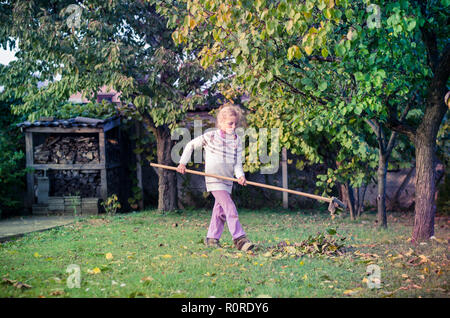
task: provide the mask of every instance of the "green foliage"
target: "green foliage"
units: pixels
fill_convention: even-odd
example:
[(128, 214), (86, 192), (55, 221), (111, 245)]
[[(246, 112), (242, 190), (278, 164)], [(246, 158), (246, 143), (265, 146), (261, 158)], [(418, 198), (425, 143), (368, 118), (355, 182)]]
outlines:
[[(15, 109), (16, 114), (37, 114), (48, 117), (56, 114), (72, 93), (83, 92), (85, 96), (94, 96), (104, 85), (120, 93), (121, 106), (117, 109), (125, 120), (136, 120), (145, 123), (145, 134), (157, 133), (156, 128), (164, 129), (166, 138), (170, 138), (170, 131), (180, 120), (184, 119), (187, 110), (204, 101), (203, 87), (216, 73), (215, 68), (202, 69), (194, 54), (185, 54), (182, 47), (174, 45), (171, 35), (173, 31), (167, 18), (163, 17), (161, 12), (166, 4), (159, 1), (140, 1), (128, 0), (106, 1), (90, 0), (75, 4), (69, 0), (53, 2), (42, 0), (32, 2), (21, 0), (0, 4), (0, 45), (4, 48), (8, 47), (15, 48), (20, 38), (20, 50), (16, 55), (18, 59), (11, 62), (8, 71), (0, 73), (0, 81), (5, 87), (4, 97), (14, 95), (23, 100)], [(74, 23), (68, 5), (75, 5), (80, 18)], [(181, 8), (175, 1), (169, 10)], [(38, 82), (46, 82), (47, 86), (38, 87)], [(70, 115), (75, 110), (69, 109)], [(55, 79), (59, 74), (61, 79)]]
[(118, 198), (116, 194), (114, 194), (112, 195), (106, 199), (106, 201), (101, 202), (101, 204), (104, 208), (106, 212), (107, 216), (114, 216), (118, 210), (119, 209), (121, 208), (121, 204), (119, 203)]
[(23, 195), (25, 188), (24, 177), (26, 173), (24, 155), (24, 144), (22, 135), (15, 125), (18, 121), (18, 118), (10, 114), (10, 108), (11, 102), (0, 102), (0, 111), (3, 114), (0, 119), (0, 217), (3, 213), (17, 211), (23, 204)]
[(103, 99), (101, 103), (89, 102), (85, 104), (66, 103), (59, 107), (56, 111), (53, 116), (59, 119), (68, 119), (73, 118), (79, 116), (93, 118), (102, 119), (106, 119), (112, 117), (118, 113), (114, 105), (114, 104), (108, 102)]
[[(87, 110), (80, 110), (67, 105), (62, 108), (70, 95), (79, 92), (84, 92), (86, 96), (93, 96), (104, 84), (120, 92), (121, 106), (119, 110), (125, 118), (146, 119), (152, 128), (164, 125), (171, 126), (184, 117), (186, 110), (199, 100), (201, 86), (205, 84), (212, 75), (211, 71), (202, 69), (194, 57), (183, 54), (183, 49), (174, 45), (171, 36), (172, 30), (167, 26), (168, 22), (159, 12), (162, 8), (155, 5), (159, 1), (132, 1), (126, 0), (103, 2), (90, 0), (77, 7), (80, 12), (80, 18), (76, 26), (70, 24), (68, 7), (74, 1), (60, 1), (54, 5), (44, 1), (37, 1), (31, 4), (27, 1), (17, 1), (12, 4), (7, 3), (0, 5), (0, 14), (5, 18), (1, 22), (0, 44), (4, 47), (9, 46), (14, 48), (20, 38), (20, 50), (17, 54), (18, 59), (10, 63), (9, 68), (0, 74), (0, 78), (5, 88), (4, 96), (8, 97), (13, 94), (23, 102), (14, 108), (15, 114), (25, 114), (35, 119), (41, 116), (52, 116), (58, 113), (65, 117), (75, 113), (87, 113), (102, 117), (109, 114), (109, 109), (94, 110), (97, 105), (90, 104)], [(37, 84), (47, 81), (47, 85), (39, 88)], [(54, 80), (55, 75), (60, 75), (60, 79)]]
[[(373, 6), (367, 1), (333, 1), (311, 0), (300, 3), (293, 1), (251, 1), (185, 0), (187, 12), (180, 18), (183, 22), (172, 35), (175, 42), (187, 45), (199, 37), (205, 39), (200, 52), (201, 64), (205, 67), (227, 60), (235, 75), (229, 80), (226, 92), (245, 92), (251, 96), (249, 122), (257, 127), (282, 127), (281, 146), (290, 149), (293, 153), (305, 155), (312, 163), (325, 163), (331, 169), (317, 183), (328, 192), (335, 182), (347, 182), (355, 186), (366, 183), (375, 173), (380, 153), (389, 157), (392, 147), (388, 147), (389, 128), (401, 119), (405, 125), (416, 127), (423, 117), (427, 86), (432, 74), (427, 58), (427, 52), (422, 35), (422, 26), (437, 31), (439, 48), (447, 43), (441, 40), (448, 31), (445, 15), (446, 3), (429, 2), (426, 13), (435, 18), (429, 19), (415, 1), (382, 1)], [(411, 151), (396, 151), (394, 155), (397, 162), (411, 162)], [(411, 149), (411, 142), (404, 138), (403, 149)], [(256, 164), (245, 167), (250, 171), (260, 166)]]

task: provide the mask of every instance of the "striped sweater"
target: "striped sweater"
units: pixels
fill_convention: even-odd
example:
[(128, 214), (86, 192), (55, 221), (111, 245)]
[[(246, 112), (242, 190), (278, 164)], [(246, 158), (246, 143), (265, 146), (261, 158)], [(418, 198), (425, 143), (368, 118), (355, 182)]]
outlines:
[[(235, 134), (228, 134), (217, 128), (216, 130), (207, 132), (204, 134), (191, 140), (186, 146), (180, 159), (180, 164), (186, 165), (189, 161), (193, 150), (202, 147), (205, 152), (205, 172), (222, 176), (239, 178), (245, 175), (242, 166), (242, 146), (241, 139)], [(207, 191), (226, 190), (231, 194), (233, 183), (232, 181), (224, 180), (211, 177), (205, 177), (206, 187)]]

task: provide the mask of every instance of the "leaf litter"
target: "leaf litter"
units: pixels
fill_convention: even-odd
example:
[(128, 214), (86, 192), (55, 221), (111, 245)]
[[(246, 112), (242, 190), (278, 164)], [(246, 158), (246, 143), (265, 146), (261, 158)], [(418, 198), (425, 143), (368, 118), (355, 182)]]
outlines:
[(310, 256), (308, 257), (316, 256), (335, 257), (343, 255), (350, 249), (344, 242), (346, 237), (339, 235), (335, 229), (328, 229), (326, 234), (319, 232), (315, 235), (311, 235), (306, 239), (299, 242), (291, 242), (287, 240), (283, 240), (276, 245), (265, 249), (266, 253), (261, 254), (265, 257), (271, 257), (276, 259), (290, 257), (298, 258), (304, 256)]

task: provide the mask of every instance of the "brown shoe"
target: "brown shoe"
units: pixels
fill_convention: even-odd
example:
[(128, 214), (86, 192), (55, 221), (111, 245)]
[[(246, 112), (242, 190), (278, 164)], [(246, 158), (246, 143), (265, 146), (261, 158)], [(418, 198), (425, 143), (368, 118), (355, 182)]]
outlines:
[(237, 239), (234, 240), (234, 245), (238, 250), (245, 251), (245, 252), (248, 251), (252, 250), (255, 246), (256, 245), (251, 242), (250, 242), (246, 236), (242, 236)]
[(205, 241), (205, 245), (208, 247), (215, 247), (220, 248), (221, 246), (220, 247), (219, 241), (218, 239), (210, 238), (206, 238)]

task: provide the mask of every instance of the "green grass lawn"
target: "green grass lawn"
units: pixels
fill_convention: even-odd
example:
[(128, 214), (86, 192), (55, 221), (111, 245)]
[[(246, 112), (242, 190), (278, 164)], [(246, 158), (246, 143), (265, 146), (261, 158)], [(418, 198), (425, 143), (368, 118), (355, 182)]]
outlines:
[[(73, 224), (44, 232), (32, 233), (14, 241), (0, 244), (0, 297), (259, 297), (449, 297), (448, 242), (450, 222), (448, 218), (436, 218), (436, 239), (415, 246), (409, 242), (413, 221), (412, 215), (389, 214), (389, 230), (377, 229), (375, 214), (366, 214), (356, 221), (350, 221), (347, 217), (331, 220), (328, 214), (311, 211), (288, 212), (264, 210), (256, 211), (240, 210), (240, 219), (250, 239), (260, 246), (255, 252), (240, 252), (232, 247), (231, 237), (226, 227), (221, 241), (223, 248), (207, 248), (202, 244), (209, 223), (210, 211), (202, 210), (176, 212), (165, 214), (153, 210), (145, 212), (83, 219)], [(328, 246), (334, 247), (333, 240), (346, 244), (340, 253), (321, 253), (311, 240), (318, 237), (318, 232), (327, 234)], [(378, 288), (369, 288), (366, 268), (372, 264), (378, 266), (381, 282)], [(81, 283), (79, 288), (68, 286), (75, 274), (66, 271), (71, 263), (79, 266)]]

